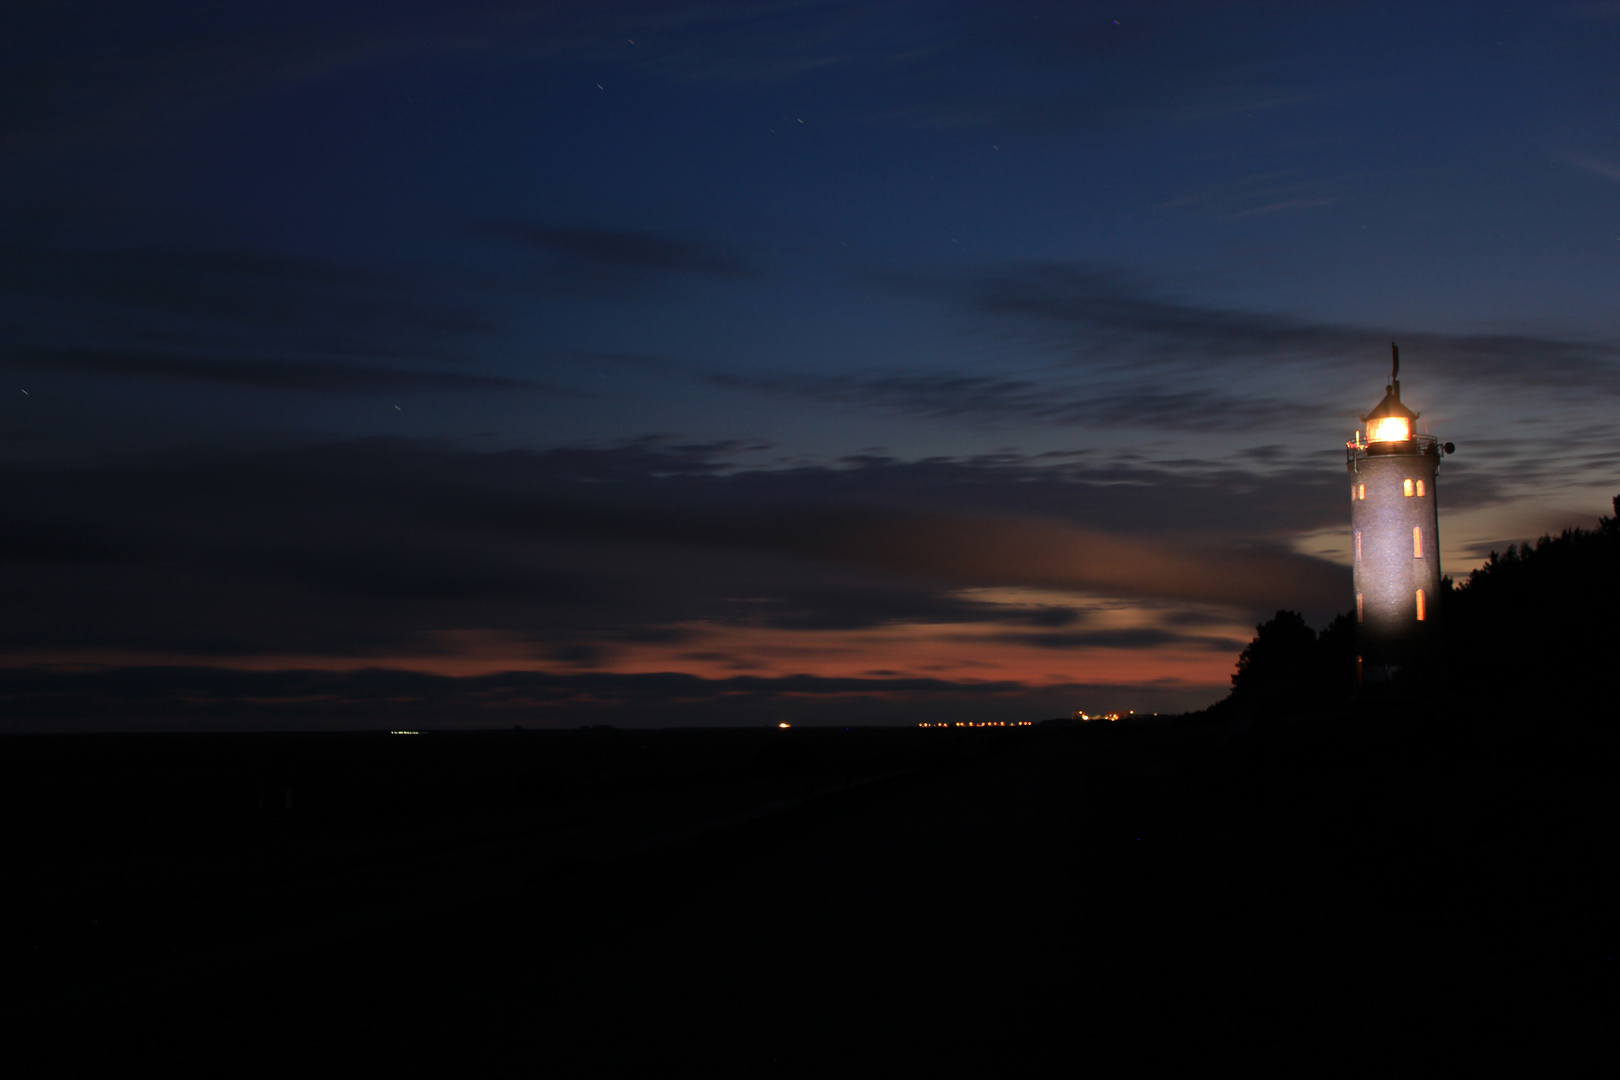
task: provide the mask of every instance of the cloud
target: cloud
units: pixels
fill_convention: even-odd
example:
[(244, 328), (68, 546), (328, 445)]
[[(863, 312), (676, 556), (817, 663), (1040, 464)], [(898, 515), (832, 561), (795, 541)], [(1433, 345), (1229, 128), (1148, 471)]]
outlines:
[(1613, 181), (1620, 181), (1620, 163), (1584, 155), (1565, 155), (1564, 160), (1583, 170)]
[(80, 146), (110, 147), (163, 137), (252, 99), (357, 72), (442, 60), (480, 66), (579, 66), (596, 82), (774, 84), (823, 82), (832, 92), (819, 95), (843, 122), (855, 116), (909, 127), (992, 126), (1002, 130), (1054, 131), (1106, 122), (1208, 122), (1211, 117), (1244, 115), (1301, 97), (1278, 68), (1291, 54), (1274, 30), (1290, 21), (1286, 7), (1258, 13), (1267, 33), (1233, 32), (1230, 15), (1212, 35), (1207, 13), (1195, 9), (1127, 15), (1086, 5), (861, 4), (848, 0), (780, 0), (739, 5), (621, 0), (611, 3), (504, 2), (426, 3), (405, 8), (301, 3), (209, 9), (156, 1), (135, 14), (126, 5), (94, 0), (70, 7), (18, 4), (0, 31), (20, 60), (0, 67), (0, 93), (11, 107), (0, 111), (0, 146), (16, 153)]
[(992, 424), (1039, 423), (1086, 428), (1140, 428), (1189, 431), (1228, 430), (1237, 425), (1256, 427), (1314, 420), (1330, 413), (1323, 405), (1267, 395), (1242, 396), (1197, 390), (1171, 391), (1156, 382), (1138, 381), (1101, 387), (1076, 386), (1059, 377), (1042, 379), (988, 376), (957, 372), (895, 372), (871, 375), (850, 375), (706, 373), (698, 376), (713, 385), (778, 393), (814, 400)]
[(49, 349), (6, 358), (25, 366), (133, 378), (179, 379), (275, 390), (332, 392), (371, 392), (426, 389), (473, 390), (544, 389), (555, 394), (563, 391), (530, 381), (455, 371), (388, 368), (336, 362), (313, 362), (245, 357), (205, 357), (132, 351)]
[(1566, 377), (1576, 377), (1612, 388), (1620, 388), (1616, 363), (1620, 350), (1615, 344), (1512, 334), (1452, 334), (1364, 328), (1283, 313), (1216, 307), (1175, 298), (1118, 269), (1072, 263), (1034, 263), (985, 272), (958, 287), (963, 300), (984, 313), (1042, 327), (1049, 337), (1095, 358), (1107, 354), (1121, 355), (1121, 366), (1197, 362), (1300, 365), (1330, 358), (1386, 354), (1390, 338), (1454, 374), (1536, 382), (1545, 380), (1549, 365)]
[(38, 368), (221, 383), (260, 388), (345, 392), (418, 388), (469, 389), (541, 388), (521, 380), (455, 368), (500, 324), (482, 305), (421, 275), (250, 249), (179, 249), (148, 247), (93, 249), (13, 245), (0, 248), (0, 302), (13, 312), (10, 321), (0, 325), (0, 358)]
[(1335, 204), (1342, 200), (1337, 196), (1318, 196), (1294, 198), (1264, 204), (1232, 213), (1228, 217), (1234, 220), (1314, 209)]
[[(413, 4), (407, 8), (306, 3), (212, 8), (154, 1), (137, 14), (119, 3), (93, 0), (66, 9), (38, 4), (9, 5), (0, 36), (22, 60), (0, 66), (0, 94), (11, 107), (0, 111), (0, 146), (15, 152), (87, 145), (116, 145), (151, 138), (256, 97), (358, 71), (445, 57), (483, 64), (585, 64), (595, 73), (667, 81), (778, 81), (835, 69), (865, 56), (868, 67), (892, 54), (891, 35), (873, 33), (871, 6), (832, 0), (725, 5), (627, 0), (597, 5), (535, 0)], [(889, 26), (915, 34), (916, 18), (888, 16)]]
[(27, 300), (34, 309), (32, 326), (60, 326), (69, 319), (130, 336), (158, 336), (166, 333), (276, 340), (346, 352), (376, 352), (384, 339), (394, 348), (415, 337), (433, 341), (491, 330), (495, 324), (481, 307), (434, 282), (400, 271), (391, 272), (324, 259), (246, 248), (184, 248), (145, 246), (98, 248), (12, 244), (0, 248), (0, 292)]
[(927, 129), (980, 127), (1042, 136), (1110, 125), (1128, 126), (1134, 136), (1173, 128), (1207, 138), (1221, 121), (1251, 122), (1254, 115), (1313, 100), (1316, 94), (1299, 88), (1311, 75), (1299, 69), (1285, 36), (1300, 20), (1298, 13), (1281, 6), (1239, 15), (1224, 12), (1213, 25), (1209, 10), (1183, 4), (1129, 11), (1089, 4), (1036, 2), (1009, 7), (967, 4), (928, 12), (931, 33), (917, 63), (885, 80), (875, 120)]
[(648, 285), (665, 275), (696, 275), (717, 278), (740, 278), (754, 275), (754, 270), (741, 259), (721, 246), (650, 232), (555, 228), (502, 219), (480, 221), (475, 228), (483, 235), (514, 242), (551, 256), (551, 264), (542, 282), (548, 291), (593, 293), (605, 295), (623, 294)]
[(1010, 641), (1045, 649), (1062, 650), (1091, 648), (1141, 649), (1176, 644), (1222, 652), (1240, 652), (1246, 643), (1229, 638), (1188, 635), (1157, 628), (1129, 628), (1072, 632), (996, 635), (997, 640)]
[[(513, 44), (513, 25), (538, 22), (529, 41), (544, 41), (547, 33), (565, 30), (569, 5), (480, 3), (426, 4), (384, 11), (370, 6), (289, 2), (268, 7), (204, 8), (159, 0), (137, 13), (117, 2), (91, 0), (68, 9), (42, 4), (10, 5), (3, 35), (26, 60), (6, 65), (0, 91), (13, 108), (0, 111), (0, 145), (17, 152), (68, 145), (129, 143), (171, 129), (176, 121), (201, 118), (250, 97), (360, 69), (425, 55), (490, 50)], [(559, 51), (579, 43), (560, 32), (551, 46)]]
[(1620, 343), (1529, 334), (1457, 333), (1364, 328), (1297, 315), (1209, 305), (1179, 298), (1120, 269), (1080, 264), (1039, 263), (1005, 266), (952, 276), (891, 273), (872, 277), (878, 283), (940, 295), (981, 316), (1010, 345), (1034, 352), (1046, 362), (1023, 372), (994, 375), (962, 370), (896, 370), (854, 373), (718, 371), (666, 358), (602, 354), (596, 358), (713, 386), (996, 427), (1035, 424), (1086, 430), (1126, 428), (1162, 432), (1255, 432), (1281, 438), (1290, 432), (1342, 425), (1354, 412), (1323, 374), (1346, 361), (1382, 363), (1392, 339), (1455, 399), (1484, 387), (1539, 395), (1620, 395)]
[[(1218, 306), (1186, 299), (1120, 268), (1084, 263), (1029, 262), (1000, 266), (951, 277), (897, 273), (873, 279), (942, 296), (981, 316), (1025, 346), (1039, 349), (1098, 384), (1137, 387), (1171, 372), (1187, 380), (1188, 392), (1231, 391), (1245, 379), (1274, 384), (1279, 371), (1293, 371), (1320, 384), (1324, 362), (1388, 357), (1389, 342), (1398, 342), (1408, 360), (1420, 359), (1425, 369), (1460, 386), (1492, 385), (1500, 389), (1620, 394), (1620, 342), (1522, 333), (1446, 333), (1397, 327), (1369, 328), (1287, 313)], [(1307, 400), (1288, 406), (1299, 408), (1325, 407)], [(1267, 411), (1279, 403), (1260, 397)]]
[(1337, 482), (1309, 471), (1182, 473), (1149, 465), (1108, 462), (1053, 464), (1019, 457), (905, 462), (877, 459), (784, 469), (742, 468), (725, 456), (735, 448), (638, 441), (617, 446), (481, 452), (406, 439), (230, 451), (195, 448), (170, 456), (81, 467), (1, 466), (0, 562), (0, 651), (128, 649), (221, 655), (289, 653), (358, 657), (433, 649), (435, 636), (455, 627), (492, 632), (539, 658), (564, 649), (623, 649), (638, 641), (682, 640), (694, 624), (808, 633), (901, 625), (979, 625), (1073, 633), (1093, 630), (1072, 603), (988, 598), (972, 590), (1012, 588), (1118, 596), (1136, 604), (1215, 604), (1263, 614), (1282, 606), (1335, 611), (1346, 588), (1343, 569), (1287, 550), (1290, 536), (1342, 518)]

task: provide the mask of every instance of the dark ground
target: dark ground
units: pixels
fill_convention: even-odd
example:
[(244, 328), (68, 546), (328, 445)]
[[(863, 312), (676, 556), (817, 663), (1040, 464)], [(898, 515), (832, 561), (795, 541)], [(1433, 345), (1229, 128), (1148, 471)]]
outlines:
[(11, 1060), (32, 1062), (29, 1074), (113, 1068), (253, 1075), (396, 1072), (456, 1073), (1033, 1074), (1077, 1067), (1140, 1072), (1166, 1062), (1199, 1073), (1264, 1063), (1308, 1074), (1430, 1071), (1515, 1062), (1558, 1074), (1613, 1043), (1612, 759), (1592, 741), (1559, 741), (1556, 716), (1493, 725), (1388, 710), (1272, 722), (1255, 727), (1096, 725), (1074, 728), (518, 732), (471, 734), (18, 737), (0, 740)]

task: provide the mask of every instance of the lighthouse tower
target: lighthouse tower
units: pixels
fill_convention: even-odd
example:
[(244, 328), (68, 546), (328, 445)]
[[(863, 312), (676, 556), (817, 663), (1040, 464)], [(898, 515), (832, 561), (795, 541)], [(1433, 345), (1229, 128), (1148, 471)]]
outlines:
[(1436, 483), (1441, 457), (1455, 449), (1415, 430), (1419, 415), (1401, 403), (1398, 348), (1392, 345), (1392, 376), (1383, 399), (1362, 419), (1366, 426), (1347, 447), (1346, 457), (1352, 510), (1353, 571), (1357, 638), (1357, 684), (1382, 682), (1423, 655), (1436, 637), (1441, 576)]

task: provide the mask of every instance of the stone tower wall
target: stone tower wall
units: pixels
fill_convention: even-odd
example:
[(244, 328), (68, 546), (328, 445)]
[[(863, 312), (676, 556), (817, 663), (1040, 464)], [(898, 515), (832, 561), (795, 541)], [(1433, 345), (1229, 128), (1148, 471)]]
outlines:
[[(1354, 588), (1358, 599), (1358, 650), (1385, 663), (1403, 663), (1432, 635), (1439, 617), (1440, 563), (1437, 500), (1438, 451), (1357, 455), (1348, 468), (1352, 506)], [(1418, 590), (1424, 592), (1424, 620), (1418, 618)], [(1414, 530), (1421, 530), (1421, 557), (1414, 546)], [(1405, 483), (1412, 482), (1414, 494), (1405, 495)], [(1423, 495), (1415, 494), (1420, 481)]]

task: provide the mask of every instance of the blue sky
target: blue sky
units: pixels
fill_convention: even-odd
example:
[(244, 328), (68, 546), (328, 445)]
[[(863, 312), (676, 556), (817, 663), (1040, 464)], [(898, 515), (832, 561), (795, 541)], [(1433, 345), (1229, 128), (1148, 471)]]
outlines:
[[(0, 644), (12, 673), (146, 672), (155, 688), (202, 671), (444, 678), (448, 703), (477, 679), (558, 679), (556, 693), (503, 706), (566, 722), (593, 709), (660, 722), (647, 678), (692, 679), (683, 701), (752, 701), (736, 722), (803, 708), (809, 721), (858, 706), (898, 722), (934, 709), (1182, 708), (1214, 700), (1253, 622), (1287, 605), (1319, 625), (1348, 604), (1341, 446), (1382, 393), (1390, 340), (1401, 341), (1406, 396), (1433, 431), (1459, 444), (1440, 485), (1446, 569), (1463, 573), (1493, 547), (1596, 517), (1619, 485), (1620, 273), (1619, 9), (1604, 5), (777, 3), (12, 5), (0, 39), (0, 361), (10, 381), (0, 452), (13, 491), (0, 576), (17, 619)], [(229, 723), (233, 690), (195, 723)]]

